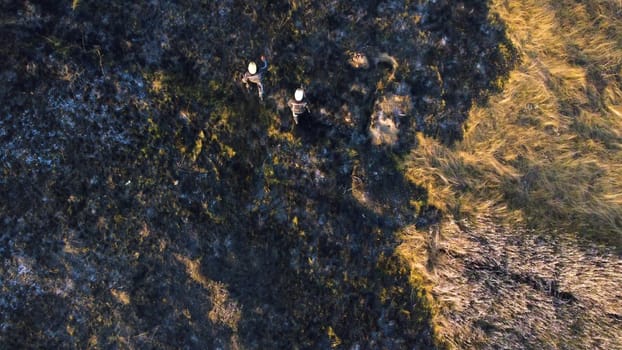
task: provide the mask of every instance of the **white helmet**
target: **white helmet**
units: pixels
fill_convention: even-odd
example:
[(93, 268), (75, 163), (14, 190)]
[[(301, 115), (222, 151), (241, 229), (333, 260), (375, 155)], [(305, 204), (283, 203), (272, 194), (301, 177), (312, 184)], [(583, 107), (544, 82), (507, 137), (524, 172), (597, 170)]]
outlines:
[(257, 70), (257, 68), (256, 63), (251, 61), (248, 65), (248, 72), (251, 74), (256, 74)]
[(294, 97), (295, 97), (295, 100), (299, 102), (303, 100), (304, 96), (304, 90), (301, 88), (297, 88), (299, 89), (296, 89)]

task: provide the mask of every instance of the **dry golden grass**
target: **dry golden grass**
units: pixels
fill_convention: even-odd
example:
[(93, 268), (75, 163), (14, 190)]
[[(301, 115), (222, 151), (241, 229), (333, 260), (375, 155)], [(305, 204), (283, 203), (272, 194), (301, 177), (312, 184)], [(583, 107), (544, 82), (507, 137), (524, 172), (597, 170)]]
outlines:
[(470, 114), (464, 140), (450, 149), (422, 136), (418, 148), (407, 162), (407, 172), (412, 181), (426, 186), (430, 192), (430, 202), (448, 212), (469, 216), (493, 207), (507, 217), (526, 222), (535, 227), (560, 227), (617, 248), (622, 247), (622, 125), (621, 117), (622, 95), (620, 76), (622, 61), (622, 15), (618, 1), (551, 2), (523, 1), (497, 1), (492, 4), (494, 12), (499, 13), (507, 25), (509, 36), (520, 53), (522, 63), (511, 74), (502, 93), (492, 98), (487, 105), (474, 107)]
[(618, 349), (622, 341), (622, 330), (619, 326), (622, 304), (619, 287), (622, 282), (622, 262), (617, 255), (600, 253), (596, 250), (585, 250), (566, 234), (553, 240), (519, 227), (495, 223), (493, 218), (481, 217), (475, 223), (447, 221), (440, 227), (423, 233), (409, 227), (402, 232), (403, 243), (397, 252), (409, 260), (414, 282), (423, 286), (431, 297), (429, 301), (433, 306), (434, 329), (439, 343), (454, 349), (488, 348), (581, 349)]
[[(618, 325), (622, 316), (622, 296), (618, 290), (622, 280), (622, 268), (619, 253), (622, 249), (622, 55), (622, 2), (610, 0), (586, 0), (578, 1), (492, 0), (491, 7), (507, 25), (507, 33), (522, 59), (509, 78), (500, 94), (492, 97), (486, 105), (474, 107), (470, 113), (464, 139), (450, 148), (421, 135), (418, 148), (405, 160), (405, 173), (411, 181), (428, 188), (428, 202), (447, 213), (445, 221), (435, 234), (406, 229), (398, 253), (410, 262), (415, 276), (430, 291), (436, 305), (435, 320), (438, 337), (453, 348), (616, 348), (622, 344), (622, 331)], [(612, 248), (616, 253), (610, 254), (595, 250), (596, 246)]]
[(124, 305), (129, 305), (130, 303), (130, 296), (127, 292), (120, 290), (115, 289), (111, 289), (110, 291), (113, 296), (118, 302), (123, 304)]
[(239, 305), (235, 301), (230, 298), (229, 293), (224, 284), (207, 279), (200, 271), (200, 260), (193, 260), (181, 255), (176, 255), (176, 259), (186, 267), (187, 273), (192, 280), (197, 283), (210, 292), (211, 296), (210, 300), (212, 307), (207, 317), (214, 323), (228, 327), (233, 331), (237, 333), (238, 324), (241, 317), (241, 311)]

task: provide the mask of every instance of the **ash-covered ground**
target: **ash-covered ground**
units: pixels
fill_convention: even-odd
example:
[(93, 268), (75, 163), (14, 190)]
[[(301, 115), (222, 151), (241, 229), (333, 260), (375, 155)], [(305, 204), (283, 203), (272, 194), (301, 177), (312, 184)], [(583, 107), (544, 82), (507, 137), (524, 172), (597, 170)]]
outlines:
[[(450, 144), (459, 138), (470, 106), (498, 89), (514, 58), (501, 23), (488, 13), (487, 1), (363, 1), (351, 3), (332, 1), (181, 1), (172, 3), (158, 0), (141, 3), (82, 1), (48, 3), (0, 1), (0, 53), (0, 257), (0, 345), (7, 348), (109, 348), (234, 349), (319, 348), (374, 349), (431, 348), (437, 346), (424, 291), (409, 282), (409, 270), (394, 254), (397, 230), (408, 225), (425, 226), (438, 221), (442, 213), (426, 204), (426, 191), (404, 180), (398, 165), (399, 156), (415, 147), (417, 131)], [(270, 62), (264, 103), (238, 81), (248, 62), (264, 54)], [(305, 86), (312, 113), (293, 126), (286, 104), (296, 86)], [(352, 59), (359, 53), (367, 61), (360, 65)]]

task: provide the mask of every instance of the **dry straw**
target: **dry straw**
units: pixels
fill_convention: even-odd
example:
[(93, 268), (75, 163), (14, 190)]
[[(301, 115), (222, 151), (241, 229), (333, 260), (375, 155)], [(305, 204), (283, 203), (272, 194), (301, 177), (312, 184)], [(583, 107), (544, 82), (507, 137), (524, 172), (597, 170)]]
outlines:
[(622, 90), (622, 6), (619, 1), (491, 1), (492, 12), (499, 15), (507, 27), (507, 34), (518, 51), (521, 61), (509, 77), (502, 92), (483, 106), (476, 106), (470, 112), (464, 140), (449, 148), (430, 138), (420, 137), (419, 145), (404, 163), (409, 180), (428, 188), (430, 203), (450, 214), (436, 234), (408, 229), (404, 231), (400, 252), (413, 266), (413, 279), (426, 284), (436, 304), (436, 324), (439, 338), (448, 345), (458, 348), (615, 348), (622, 343), (622, 296), (619, 291), (622, 280), (622, 264), (617, 253), (605, 254), (602, 245), (619, 252), (622, 248)]

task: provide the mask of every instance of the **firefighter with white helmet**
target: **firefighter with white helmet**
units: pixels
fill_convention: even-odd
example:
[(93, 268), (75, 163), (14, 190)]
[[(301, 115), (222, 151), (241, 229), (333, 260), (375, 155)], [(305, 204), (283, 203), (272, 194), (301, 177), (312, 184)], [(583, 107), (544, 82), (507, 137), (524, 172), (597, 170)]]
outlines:
[(288, 101), (288, 105), (291, 109), (295, 125), (298, 124), (298, 117), (303, 114), (309, 111), (308, 104), (305, 99), (305, 94), (302, 88), (295, 89), (294, 98)]
[(263, 101), (263, 95), (264, 91), (263, 87), (262, 80), (264, 74), (267, 70), (268, 66), (268, 62), (264, 55), (260, 57), (264, 65), (258, 69), (256, 63), (251, 61), (248, 65), (248, 70), (243, 76), (242, 81), (245, 85), (247, 89), (250, 89), (250, 83), (257, 85), (259, 98)]

